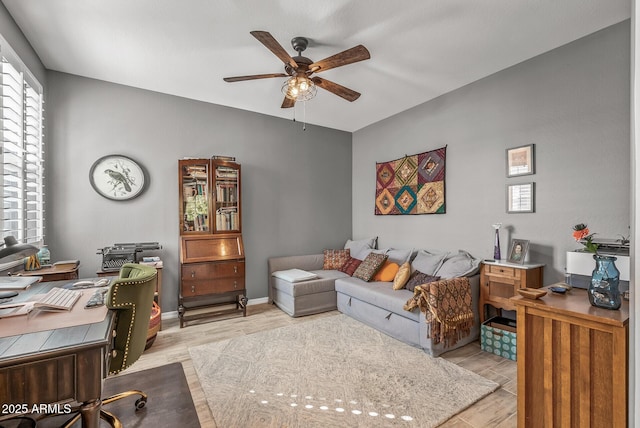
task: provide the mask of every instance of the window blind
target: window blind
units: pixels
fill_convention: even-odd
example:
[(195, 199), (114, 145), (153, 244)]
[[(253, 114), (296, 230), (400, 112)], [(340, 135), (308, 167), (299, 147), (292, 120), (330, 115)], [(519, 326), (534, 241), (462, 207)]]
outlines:
[(42, 88), (4, 40), (0, 38), (0, 173), (0, 189), (3, 199), (1, 218), (2, 226), (2, 238), (12, 235), (20, 242), (39, 244), (44, 243), (44, 183), (43, 140), (43, 105)]

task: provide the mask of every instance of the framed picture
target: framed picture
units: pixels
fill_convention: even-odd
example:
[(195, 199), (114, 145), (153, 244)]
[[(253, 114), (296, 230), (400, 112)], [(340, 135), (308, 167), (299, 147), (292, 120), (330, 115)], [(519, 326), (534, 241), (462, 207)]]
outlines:
[(513, 184), (507, 185), (507, 213), (530, 213), (534, 212), (534, 183)]
[(108, 199), (119, 201), (129, 200), (137, 197), (141, 195), (148, 185), (148, 177), (143, 167), (131, 158), (120, 155), (109, 155), (101, 158), (94, 162), (90, 170), (89, 175), (90, 182), (95, 191), (102, 196)]
[(511, 263), (523, 264), (528, 250), (529, 244), (529, 240), (513, 239), (511, 243), (508, 259), (507, 261)]
[(507, 177), (511, 177), (534, 174), (534, 144), (512, 148), (506, 150), (507, 172)]

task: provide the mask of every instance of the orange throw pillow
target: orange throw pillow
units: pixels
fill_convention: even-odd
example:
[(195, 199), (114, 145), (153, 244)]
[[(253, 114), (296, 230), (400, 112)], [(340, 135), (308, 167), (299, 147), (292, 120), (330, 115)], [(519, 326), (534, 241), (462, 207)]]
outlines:
[(391, 262), (387, 260), (375, 275), (373, 281), (389, 282), (393, 281), (399, 269), (399, 265), (397, 263)]

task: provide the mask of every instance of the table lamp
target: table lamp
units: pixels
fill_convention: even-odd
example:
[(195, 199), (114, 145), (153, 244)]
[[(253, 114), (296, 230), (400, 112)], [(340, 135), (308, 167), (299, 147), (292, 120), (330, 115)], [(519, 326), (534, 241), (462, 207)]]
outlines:
[[(4, 238), (4, 244), (0, 244), (0, 246), (5, 246), (0, 251), (0, 262), (5, 263), (16, 261), (35, 254), (38, 252), (38, 248), (30, 244), (24, 244), (18, 243), (14, 236), (8, 236)], [(8, 291), (4, 292), (0, 292), (0, 299), (7, 299), (18, 294), (14, 291)], [(2, 281), (1, 276), (0, 281)]]

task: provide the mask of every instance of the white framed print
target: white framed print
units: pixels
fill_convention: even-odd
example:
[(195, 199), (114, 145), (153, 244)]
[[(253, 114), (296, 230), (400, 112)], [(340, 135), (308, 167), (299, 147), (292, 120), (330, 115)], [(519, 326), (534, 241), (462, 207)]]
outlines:
[(534, 212), (534, 204), (535, 192), (534, 183), (513, 184), (507, 185), (507, 205), (506, 209), (507, 213), (530, 213)]
[(534, 144), (511, 148), (506, 150), (507, 177), (512, 177), (526, 175), (530, 175), (535, 173), (534, 166)]

